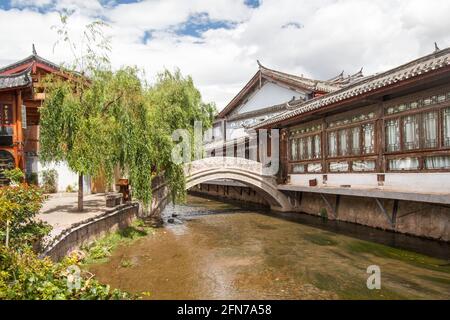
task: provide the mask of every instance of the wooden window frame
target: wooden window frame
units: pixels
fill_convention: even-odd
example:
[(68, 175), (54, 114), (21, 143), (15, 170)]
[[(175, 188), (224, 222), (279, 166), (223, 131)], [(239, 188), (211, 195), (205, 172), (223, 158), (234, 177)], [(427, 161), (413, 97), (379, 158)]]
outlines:
[[(311, 163), (322, 163), (322, 173), (329, 173), (330, 162), (348, 162), (349, 170), (344, 172), (333, 172), (333, 174), (360, 173), (387, 172), (413, 173), (434, 172), (450, 172), (450, 169), (425, 169), (425, 158), (431, 156), (450, 156), (450, 146), (444, 146), (444, 110), (450, 107), (450, 85), (446, 84), (438, 87), (408, 95), (394, 98), (390, 100), (360, 107), (351, 111), (347, 111), (330, 116), (324, 116), (320, 119), (289, 128), (290, 133), (300, 128), (311, 126), (315, 123), (321, 123), (321, 129), (307, 133), (293, 135), (294, 139), (320, 134), (321, 142), (321, 158), (291, 160), (291, 149), (289, 145), (288, 166), (288, 173), (293, 175), (293, 165), (300, 164), (305, 166), (304, 174), (308, 174), (307, 165)], [(404, 117), (414, 115), (418, 116), (419, 144), (419, 149), (404, 150)], [(437, 112), (437, 147), (425, 147), (424, 115), (430, 112)], [(398, 118), (399, 124), (400, 151), (386, 151), (386, 121)], [(419, 168), (412, 170), (389, 170), (389, 160), (407, 157), (417, 157), (419, 161)], [(365, 154), (363, 125), (373, 124), (373, 152)], [(353, 171), (353, 161), (375, 161), (375, 169), (371, 171)], [(338, 132), (343, 129), (347, 129), (349, 155), (339, 155), (340, 149), (340, 136)], [(416, 108), (391, 114), (387, 113), (388, 108), (396, 105), (412, 103), (416, 101), (421, 102)], [(345, 121), (346, 116), (350, 119), (355, 116), (366, 112), (374, 112), (374, 116), (369, 119), (336, 125), (337, 121)], [(329, 156), (328, 134), (335, 131), (338, 156)], [(353, 131), (354, 127), (359, 127), (360, 155), (353, 154)], [(424, 105), (423, 101), (429, 97), (437, 96), (431, 105)], [(439, 101), (440, 96), (445, 96), (445, 100)], [(331, 122), (335, 123), (332, 127), (328, 126)], [(300, 158), (299, 147), (297, 153)]]

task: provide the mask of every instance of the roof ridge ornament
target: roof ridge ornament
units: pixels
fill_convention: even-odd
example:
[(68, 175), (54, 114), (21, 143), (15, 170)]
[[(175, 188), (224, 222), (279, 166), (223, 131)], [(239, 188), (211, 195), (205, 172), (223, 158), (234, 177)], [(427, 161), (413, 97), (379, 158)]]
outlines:
[(256, 62), (257, 61), (258, 66), (260, 69), (265, 67), (260, 63), (260, 62), (257, 58)]
[(440, 51), (441, 49), (438, 47), (437, 42), (434, 42), (435, 49), (434, 53), (435, 51), (435, 53)]
[(34, 43), (32, 45), (32, 53), (35, 57), (37, 54)]

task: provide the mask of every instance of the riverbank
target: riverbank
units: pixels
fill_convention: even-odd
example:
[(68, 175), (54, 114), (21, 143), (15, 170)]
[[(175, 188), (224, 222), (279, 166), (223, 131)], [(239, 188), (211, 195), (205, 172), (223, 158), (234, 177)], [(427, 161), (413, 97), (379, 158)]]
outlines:
[[(113, 287), (132, 292), (149, 292), (149, 299), (415, 299), (450, 299), (450, 265), (447, 260), (363, 240), (337, 232), (340, 226), (336, 230), (320, 228), (262, 212), (242, 209), (235, 206), (196, 197), (189, 196), (187, 206), (168, 206), (164, 212), (166, 218), (176, 214), (174, 223), (113, 251), (107, 262), (89, 265), (88, 269), (101, 281), (108, 283)], [(369, 290), (366, 285), (368, 276), (366, 268), (370, 265), (378, 265), (381, 270), (381, 290)]]

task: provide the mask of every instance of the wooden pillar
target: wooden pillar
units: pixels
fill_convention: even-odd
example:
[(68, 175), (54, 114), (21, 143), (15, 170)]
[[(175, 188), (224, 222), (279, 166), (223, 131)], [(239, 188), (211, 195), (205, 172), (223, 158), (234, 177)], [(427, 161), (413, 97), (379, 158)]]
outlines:
[(383, 117), (384, 119), (384, 107), (383, 103), (379, 103), (377, 112), (378, 118), (376, 121), (374, 128), (375, 132), (374, 131), (375, 138), (374, 140), (375, 148), (379, 148), (376, 151), (378, 155), (377, 160), (377, 170), (382, 173), (386, 172), (386, 163), (384, 158), (385, 142), (385, 131)]
[(279, 166), (280, 164), (279, 173), (279, 179), (278, 183), (284, 184), (287, 181), (288, 173), (288, 131), (287, 129), (281, 129), (280, 132), (280, 142), (279, 149), (280, 147), (279, 153), (280, 161)]
[(16, 93), (16, 105), (15, 109), (16, 117), (16, 144), (17, 156), (16, 165), (23, 170), (25, 169), (24, 145), (24, 141), (22, 125), (22, 106), (23, 102), (22, 97), (22, 93), (19, 89)]

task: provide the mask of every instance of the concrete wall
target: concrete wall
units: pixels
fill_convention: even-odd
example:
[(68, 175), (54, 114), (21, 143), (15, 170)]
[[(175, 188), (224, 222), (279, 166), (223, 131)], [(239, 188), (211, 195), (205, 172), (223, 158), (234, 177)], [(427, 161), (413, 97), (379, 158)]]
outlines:
[(301, 93), (287, 88), (271, 82), (266, 82), (263, 86), (250, 97), (247, 102), (238, 107), (238, 113), (241, 113), (253, 111), (268, 107), (274, 105), (289, 101), (294, 97), (297, 99), (305, 97), (305, 93)]
[[(421, 192), (423, 193), (430, 192), (441, 192), (450, 193), (450, 173), (446, 172), (441, 172), (437, 173), (384, 173), (385, 177), (384, 188)], [(327, 186), (337, 186), (344, 185), (359, 186), (376, 187), (378, 186), (377, 177), (377, 173), (327, 173)], [(319, 186), (323, 185), (323, 174), (290, 174), (290, 184), (304, 186), (309, 186), (309, 179), (317, 179), (317, 180)]]
[(70, 252), (78, 248), (84, 244), (88, 243), (105, 234), (129, 226), (138, 213), (139, 206), (136, 202), (135, 204), (125, 204), (107, 211), (105, 214), (85, 221), (79, 224), (75, 224), (62, 232), (59, 236), (55, 238), (53, 244), (44, 249), (42, 256), (49, 256), (52, 260), (57, 261), (61, 259)]
[(389, 230), (412, 235), (436, 239), (446, 241), (450, 241), (450, 207), (442, 205), (418, 202), (384, 199), (379, 199), (389, 217), (394, 221), (394, 226), (391, 223), (373, 198), (347, 196), (325, 195), (333, 210), (328, 206), (320, 194), (316, 193), (298, 192), (289, 192), (294, 211), (316, 215), (320, 215), (321, 211), (326, 210), (329, 219), (335, 219), (332, 212), (335, 211), (337, 220), (360, 224), (385, 230)]
[[(141, 216), (145, 219), (142, 210), (138, 203), (130, 203), (121, 205), (111, 209), (100, 215), (72, 225), (56, 237), (43, 251), (42, 256), (49, 256), (52, 260), (56, 261), (61, 259), (70, 252), (108, 233), (128, 227), (136, 217)], [(152, 180), (152, 201), (149, 214), (147, 215), (158, 214), (164, 209), (168, 201), (168, 189), (166, 184), (159, 176)]]
[(246, 186), (220, 184), (213, 184), (204, 183), (195, 186), (188, 191), (193, 194), (214, 196), (214, 198), (237, 201), (238, 202), (242, 202), (242, 204), (247, 204), (259, 206), (264, 207), (270, 207), (269, 203), (265, 200), (263, 196), (258, 193), (254, 190)]
[[(319, 216), (325, 211), (329, 219), (334, 219), (407, 234), (450, 242), (450, 207), (444, 205), (407, 201), (385, 199), (380, 201), (390, 219), (394, 221), (394, 226), (383, 212), (374, 198), (347, 196), (338, 196), (325, 193), (328, 205), (319, 193), (299, 192), (290, 191), (285, 193), (289, 198), (294, 212), (305, 213)], [(203, 184), (190, 189), (197, 193), (214, 197), (221, 199), (236, 200), (247, 203), (264, 205), (265, 199), (248, 187)]]

